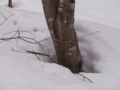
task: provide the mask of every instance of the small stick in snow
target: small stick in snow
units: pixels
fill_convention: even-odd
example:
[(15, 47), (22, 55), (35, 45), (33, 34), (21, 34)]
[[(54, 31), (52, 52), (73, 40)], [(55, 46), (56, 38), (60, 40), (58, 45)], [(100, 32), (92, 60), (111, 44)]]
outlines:
[(11, 50), (17, 52), (23, 53), (27, 53), (34, 54), (38, 59), (39, 61), (40, 59), (38, 55), (40, 55), (44, 56), (49, 57), (49, 55), (45, 54), (32, 51), (27, 51), (29, 50), (23, 51), (16, 50), (12, 48)]
[(82, 76), (83, 77), (83, 81), (85, 81), (86, 78), (90, 83), (93, 83), (92, 80), (91, 80), (82, 74), (80, 72), (78, 75)]
[(26, 50), (27, 53), (29, 53), (37, 55), (42, 55), (47, 57), (51, 57), (49, 55), (37, 52)]

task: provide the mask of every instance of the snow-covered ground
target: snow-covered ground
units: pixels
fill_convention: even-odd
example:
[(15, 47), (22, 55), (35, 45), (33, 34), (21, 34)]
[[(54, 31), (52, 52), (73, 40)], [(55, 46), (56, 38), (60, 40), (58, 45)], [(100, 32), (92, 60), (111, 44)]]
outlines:
[[(0, 43), (0, 90), (120, 90), (120, 51), (120, 44), (119, 40), (120, 36), (120, 17), (119, 19), (120, 13), (120, 0), (76, 0), (75, 26), (78, 38), (84, 64), (83, 69), (87, 72), (81, 73), (86, 76), (94, 82), (90, 83), (87, 79), (83, 82), (82, 76), (75, 74), (73, 74), (66, 68), (57, 64), (44, 62), (49, 60), (49, 58), (43, 56), (39, 57), (41, 61), (34, 55), (13, 51), (13, 49), (24, 52), (24, 50), (32, 50), (36, 51), (50, 55), (52, 59), (55, 59), (55, 54), (53, 46), (51, 39), (46, 40), (40, 43), (45, 46), (43, 48), (40, 46), (32, 44), (19, 40), (13, 40)], [(14, 9), (7, 8), (7, 0), (0, 0), (0, 38), (5, 37), (12, 37), (16, 33), (11, 31), (22, 31), (20, 34), (27, 37), (34, 38), (39, 41), (50, 37), (50, 35), (45, 21), (44, 16), (42, 9), (41, 0), (13, 0)], [(90, 35), (89, 34), (93, 33), (98, 31), (100, 32)], [(85, 36), (87, 37), (82, 37)]]

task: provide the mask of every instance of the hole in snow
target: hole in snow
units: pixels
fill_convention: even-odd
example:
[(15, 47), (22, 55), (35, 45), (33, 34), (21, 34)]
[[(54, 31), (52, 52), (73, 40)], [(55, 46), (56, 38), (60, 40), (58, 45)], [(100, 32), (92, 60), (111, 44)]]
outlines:
[[(96, 49), (94, 46), (96, 45), (94, 45), (95, 43), (93, 45), (93, 39), (91, 39), (92, 36), (85, 38), (87, 37), (83, 38), (80, 38), (79, 37), (81, 37), (83, 35), (88, 34), (92, 32), (86, 25), (86, 23), (89, 23), (85, 21), (84, 22), (80, 21), (77, 21), (79, 22), (75, 24), (76, 26), (75, 27), (77, 34), (78, 37), (79, 39), (79, 43), (78, 41), (80, 49), (83, 63), (83, 67), (82, 68), (84, 72), (91, 73), (98, 73), (99, 72), (96, 68), (96, 63), (99, 62), (100, 58), (101, 60), (101, 55), (100, 54)], [(95, 37), (95, 35), (94, 34), (94, 37), (97, 38), (99, 37)], [(94, 26), (94, 23), (93, 24)]]

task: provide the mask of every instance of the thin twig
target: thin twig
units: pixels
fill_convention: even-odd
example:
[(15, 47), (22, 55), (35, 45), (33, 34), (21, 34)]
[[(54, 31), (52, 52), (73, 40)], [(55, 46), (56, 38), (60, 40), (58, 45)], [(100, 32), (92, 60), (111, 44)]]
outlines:
[(11, 49), (11, 50), (17, 52), (21, 53), (25, 53), (27, 52), (23, 51), (16, 50), (12, 48)]
[[(5, 16), (4, 18), (5, 20), (1, 23), (0, 24), (1, 25), (5, 23), (8, 19), (14, 15), (15, 14), (11, 14), (10, 16), (6, 18)], [(3, 16), (3, 15), (2, 14), (2, 16)]]
[[(49, 55), (45, 54), (32, 51), (26, 50), (27, 51), (22, 51), (16, 50), (12, 48), (11, 50), (17, 52), (24, 53), (28, 53), (36, 55), (37, 57), (38, 58), (37, 54), (38, 55), (45, 56), (47, 57), (51, 57)], [(40, 61), (40, 58), (39, 59)]]
[(40, 62), (41, 60), (37, 54), (35, 54), (35, 55)]
[(78, 75), (82, 76), (83, 78), (83, 82), (86, 78), (90, 83), (93, 83), (92, 80), (91, 80), (82, 74), (80, 72)]
[(41, 55), (49, 57), (49, 55), (37, 52), (26, 50), (27, 54), (28, 53), (34, 54)]
[(23, 30), (19, 30), (19, 27), (17, 31), (6, 32), (8, 33), (2, 34), (5, 35), (13, 33), (18, 33), (18, 30), (21, 34), (21, 32), (24, 33), (28, 33), (34, 36), (36, 36), (34, 34), (28, 31)]
[[(28, 43), (27, 43), (36, 44), (40, 45), (40, 47), (43, 47), (48, 50), (44, 45), (41, 44), (40, 41), (38, 41), (33, 38), (30, 38), (30, 37), (25, 37), (25, 36), (22, 36), (20, 35), (20, 31), (16, 31), (16, 33), (19, 35), (15, 36), (16, 34), (11, 37), (8, 38), (0, 38), (0, 40), (2, 40), (1, 44), (3, 42), (8, 41), (8, 40), (19, 39)], [(7, 33), (7, 34), (12, 33), (12, 32)], [(13, 31), (14, 32), (14, 31)], [(4, 34), (5, 35), (5, 34)], [(44, 49), (43, 50), (44, 50)]]
[(78, 40), (82, 38), (90, 36), (95, 34), (99, 32), (100, 31), (95, 31), (97, 32), (90, 33), (82, 36), (78, 38)]
[[(21, 36), (21, 31), (18, 30), (18, 31), (12, 31), (12, 32), (9, 32), (3, 35), (11, 34), (11, 33), (15, 33), (14, 35), (11, 36), (11, 37), (8, 37), (6, 38), (4, 37), (4, 38), (0, 38), (1, 41), (2, 41), (1, 43), (4, 41), (5, 42), (5, 41), (13, 40), (16, 39), (17, 40), (16, 45), (18, 44), (18, 41), (19, 39), (28, 43), (31, 43), (31, 44), (37, 44), (42, 47), (41, 48), (43, 48), (44, 51), (44, 48), (46, 49), (46, 47), (43, 45), (40, 42), (46, 41), (45, 40), (49, 39), (49, 38), (43, 39), (44, 40), (38, 41), (33, 38), (27, 37), (26, 36)], [(51, 61), (54, 61), (50, 58), (50, 55), (44, 54), (43, 53), (35, 52), (34, 51), (24, 50), (26, 52), (14, 50), (13, 48), (12, 51), (16, 51), (16, 52), (29, 53), (36, 55), (37, 58), (39, 58), (39, 60), (41, 59), (39, 57), (38, 55), (46, 56), (46, 57), (50, 58)], [(27, 32), (25, 31), (25, 32)], [(24, 32), (24, 31), (23, 32)], [(44, 48), (43, 47), (44, 47)]]
[[(41, 60), (37, 54), (35, 54), (35, 55), (40, 62)], [(34, 53), (34, 50), (33, 51)]]
[(52, 38), (50, 37), (44, 39), (40, 41), (39, 40), (39, 44), (41, 42), (43, 42), (47, 40)]

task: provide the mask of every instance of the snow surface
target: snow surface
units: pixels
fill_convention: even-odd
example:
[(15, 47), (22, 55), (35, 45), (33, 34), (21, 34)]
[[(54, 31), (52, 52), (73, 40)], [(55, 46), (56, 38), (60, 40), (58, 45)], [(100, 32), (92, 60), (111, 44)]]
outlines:
[[(55, 57), (55, 53), (51, 39), (49, 39), (41, 43), (48, 49), (44, 50), (37, 45), (32, 44), (24, 42), (19, 40), (17, 44), (17, 40), (13, 40), (0, 43), (0, 90), (120, 90), (120, 51), (120, 44), (119, 40), (120, 36), (120, 17), (119, 19), (120, 13), (120, 0), (76, 0), (76, 11), (75, 15), (76, 17), (76, 21), (75, 26), (78, 38), (81, 51), (82, 57), (84, 64), (83, 69), (87, 72), (81, 73), (86, 76), (94, 82), (90, 83), (87, 79), (83, 83), (83, 77), (77, 74), (73, 74), (66, 68), (62, 66), (58, 65), (54, 63), (47, 63), (49, 58), (41, 56), (41, 61), (34, 55), (23, 53), (13, 51), (12, 49), (22, 51), (27, 50), (31, 50), (38, 51), (42, 53), (49, 54), (53, 60)], [(15, 9), (6, 8), (7, 4), (7, 0), (0, 0), (0, 37), (9, 37), (14, 35), (14, 33), (6, 33), (19, 30), (24, 31), (29, 31), (20, 33), (24, 36), (28, 36), (37, 40), (42, 40), (50, 37), (50, 35), (45, 21), (41, 3), (41, 0), (13, 0), (13, 5)], [(98, 33), (91, 35), (88, 34), (93, 33), (99, 31)], [(89, 36), (84, 37), (85, 35)], [(7, 21), (5, 20), (7, 17)]]

